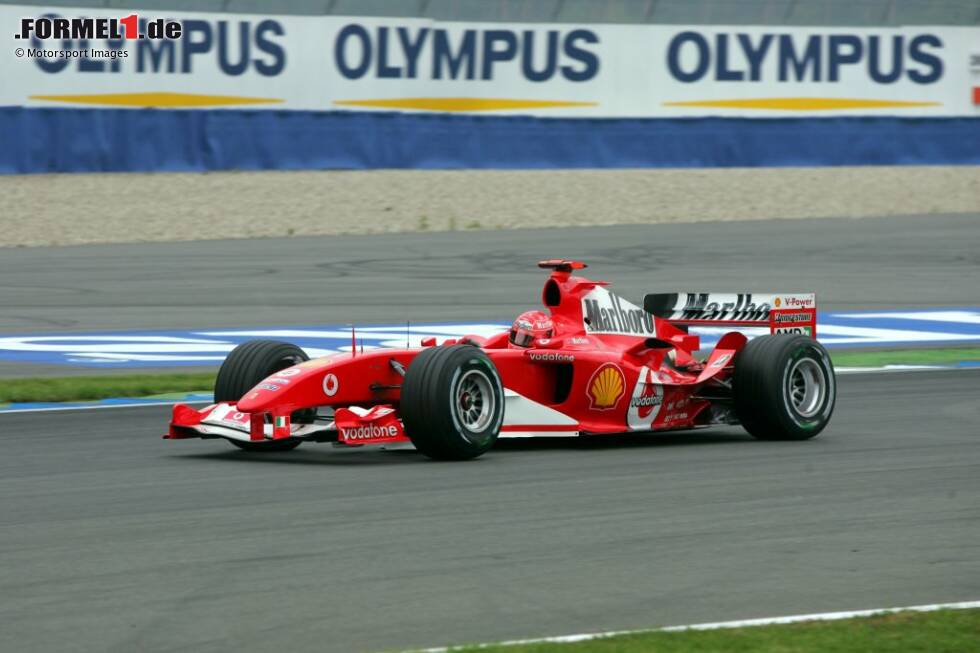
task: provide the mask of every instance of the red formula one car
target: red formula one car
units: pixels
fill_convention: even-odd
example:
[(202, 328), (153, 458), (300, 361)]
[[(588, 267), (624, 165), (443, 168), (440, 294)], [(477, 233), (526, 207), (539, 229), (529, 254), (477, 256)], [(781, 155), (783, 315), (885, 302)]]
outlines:
[[(648, 294), (642, 309), (613, 293), (607, 284), (573, 275), (586, 264), (568, 260), (547, 260), (538, 265), (551, 271), (541, 295), (546, 310), (523, 313), (509, 330), (489, 338), (473, 336), (436, 344), (432, 339), (418, 348), (353, 351), (310, 360), (298, 346), (263, 339), (242, 344), (230, 353), (218, 373), (213, 404), (202, 410), (176, 404), (167, 438), (223, 438), (248, 451), (288, 450), (307, 440), (356, 446), (410, 441), (424, 455), (438, 459), (469, 459), (485, 453), (500, 436), (595, 436), (740, 424), (756, 438), (797, 440), (813, 437), (826, 426), (834, 408), (836, 393), (834, 370), (827, 352), (816, 340), (816, 308), (813, 294)], [(724, 334), (706, 360), (696, 358), (700, 339), (686, 330), (689, 325), (768, 326), (771, 333), (751, 340), (734, 331)]]

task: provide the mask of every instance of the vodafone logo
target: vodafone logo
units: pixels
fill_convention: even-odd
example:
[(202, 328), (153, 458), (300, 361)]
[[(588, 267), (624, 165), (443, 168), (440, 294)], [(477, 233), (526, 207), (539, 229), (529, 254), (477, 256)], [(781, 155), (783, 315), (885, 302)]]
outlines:
[(364, 440), (377, 439), (398, 438), (398, 428), (394, 425), (380, 426), (373, 424), (369, 424), (351, 428), (340, 427), (340, 433), (345, 440)]
[(627, 424), (630, 430), (649, 430), (660, 412), (664, 399), (664, 388), (659, 382), (659, 377), (657, 372), (646, 367), (642, 367), (632, 394), (627, 413)]
[[(530, 360), (534, 361), (549, 362), (574, 362), (575, 358), (574, 355), (555, 353), (530, 353), (529, 356)], [(541, 344), (545, 344), (543, 340)]]
[(329, 373), (324, 376), (322, 385), (323, 391), (326, 396), (331, 397), (335, 395), (339, 389), (339, 381), (336, 375), (332, 373)]
[(239, 424), (244, 424), (250, 422), (250, 415), (246, 413), (235, 411), (231, 411), (221, 418), (224, 421)]
[(653, 386), (645, 383), (646, 387), (641, 396), (632, 398), (629, 406), (638, 408), (638, 416), (642, 419), (648, 417), (654, 407), (659, 406), (662, 402), (662, 396), (656, 394)]

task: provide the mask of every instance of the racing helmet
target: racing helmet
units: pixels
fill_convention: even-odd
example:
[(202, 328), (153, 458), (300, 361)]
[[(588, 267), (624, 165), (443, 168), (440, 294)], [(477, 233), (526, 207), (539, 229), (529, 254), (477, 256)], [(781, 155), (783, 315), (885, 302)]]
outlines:
[(517, 317), (509, 333), (509, 342), (515, 346), (525, 348), (531, 347), (540, 339), (551, 338), (553, 334), (553, 323), (549, 315), (541, 311), (527, 311)]

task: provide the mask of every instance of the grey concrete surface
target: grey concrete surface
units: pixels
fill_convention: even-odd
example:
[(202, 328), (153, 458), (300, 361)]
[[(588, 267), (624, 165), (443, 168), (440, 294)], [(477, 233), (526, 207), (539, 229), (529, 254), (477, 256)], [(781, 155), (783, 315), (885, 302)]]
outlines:
[(734, 429), (601, 442), (549, 441), (503, 445), (472, 463), (429, 463), (413, 452), (340, 451), (318, 444), (267, 456), (242, 453), (219, 441), (161, 441), (167, 411), (158, 408), (0, 415), (0, 560), (0, 651), (363, 651), (777, 615), (980, 599), (980, 371), (842, 376), (838, 410), (829, 428), (814, 441), (783, 443), (756, 442)]
[[(0, 246), (32, 246), (183, 241), (220, 237), (247, 238), (471, 230), (666, 223), (730, 220), (873, 217), (887, 215), (972, 213), (980, 210), (980, 165), (935, 166), (891, 166), (738, 168), (509, 170), (360, 170), (224, 171), (201, 173), (113, 173), (33, 175), (0, 175)], [(140, 202), (135, 212), (132, 198), (166, 198)]]
[(544, 274), (534, 264), (544, 257), (578, 257), (591, 264), (585, 274), (612, 281), (623, 295), (637, 297), (654, 290), (757, 290), (816, 291), (823, 309), (867, 309), (912, 306), (975, 305), (980, 303), (980, 213), (973, 215), (921, 216), (858, 220), (814, 219), (477, 232), (323, 237), (17, 249), (0, 249), (0, 332), (79, 331), (109, 329), (211, 328), (318, 323), (504, 319), (538, 302)]

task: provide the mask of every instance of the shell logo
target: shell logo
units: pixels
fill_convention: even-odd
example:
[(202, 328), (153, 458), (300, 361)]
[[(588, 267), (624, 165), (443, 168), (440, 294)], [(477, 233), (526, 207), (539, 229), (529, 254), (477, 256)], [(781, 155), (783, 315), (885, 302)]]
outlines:
[(777, 309), (778, 308), (781, 306), (781, 299), (778, 297), (776, 297), (774, 301), (774, 305)]
[(588, 393), (590, 400), (590, 408), (594, 410), (607, 410), (616, 407), (625, 390), (625, 378), (619, 367), (611, 363), (606, 363), (597, 369), (592, 376), (588, 385)]

